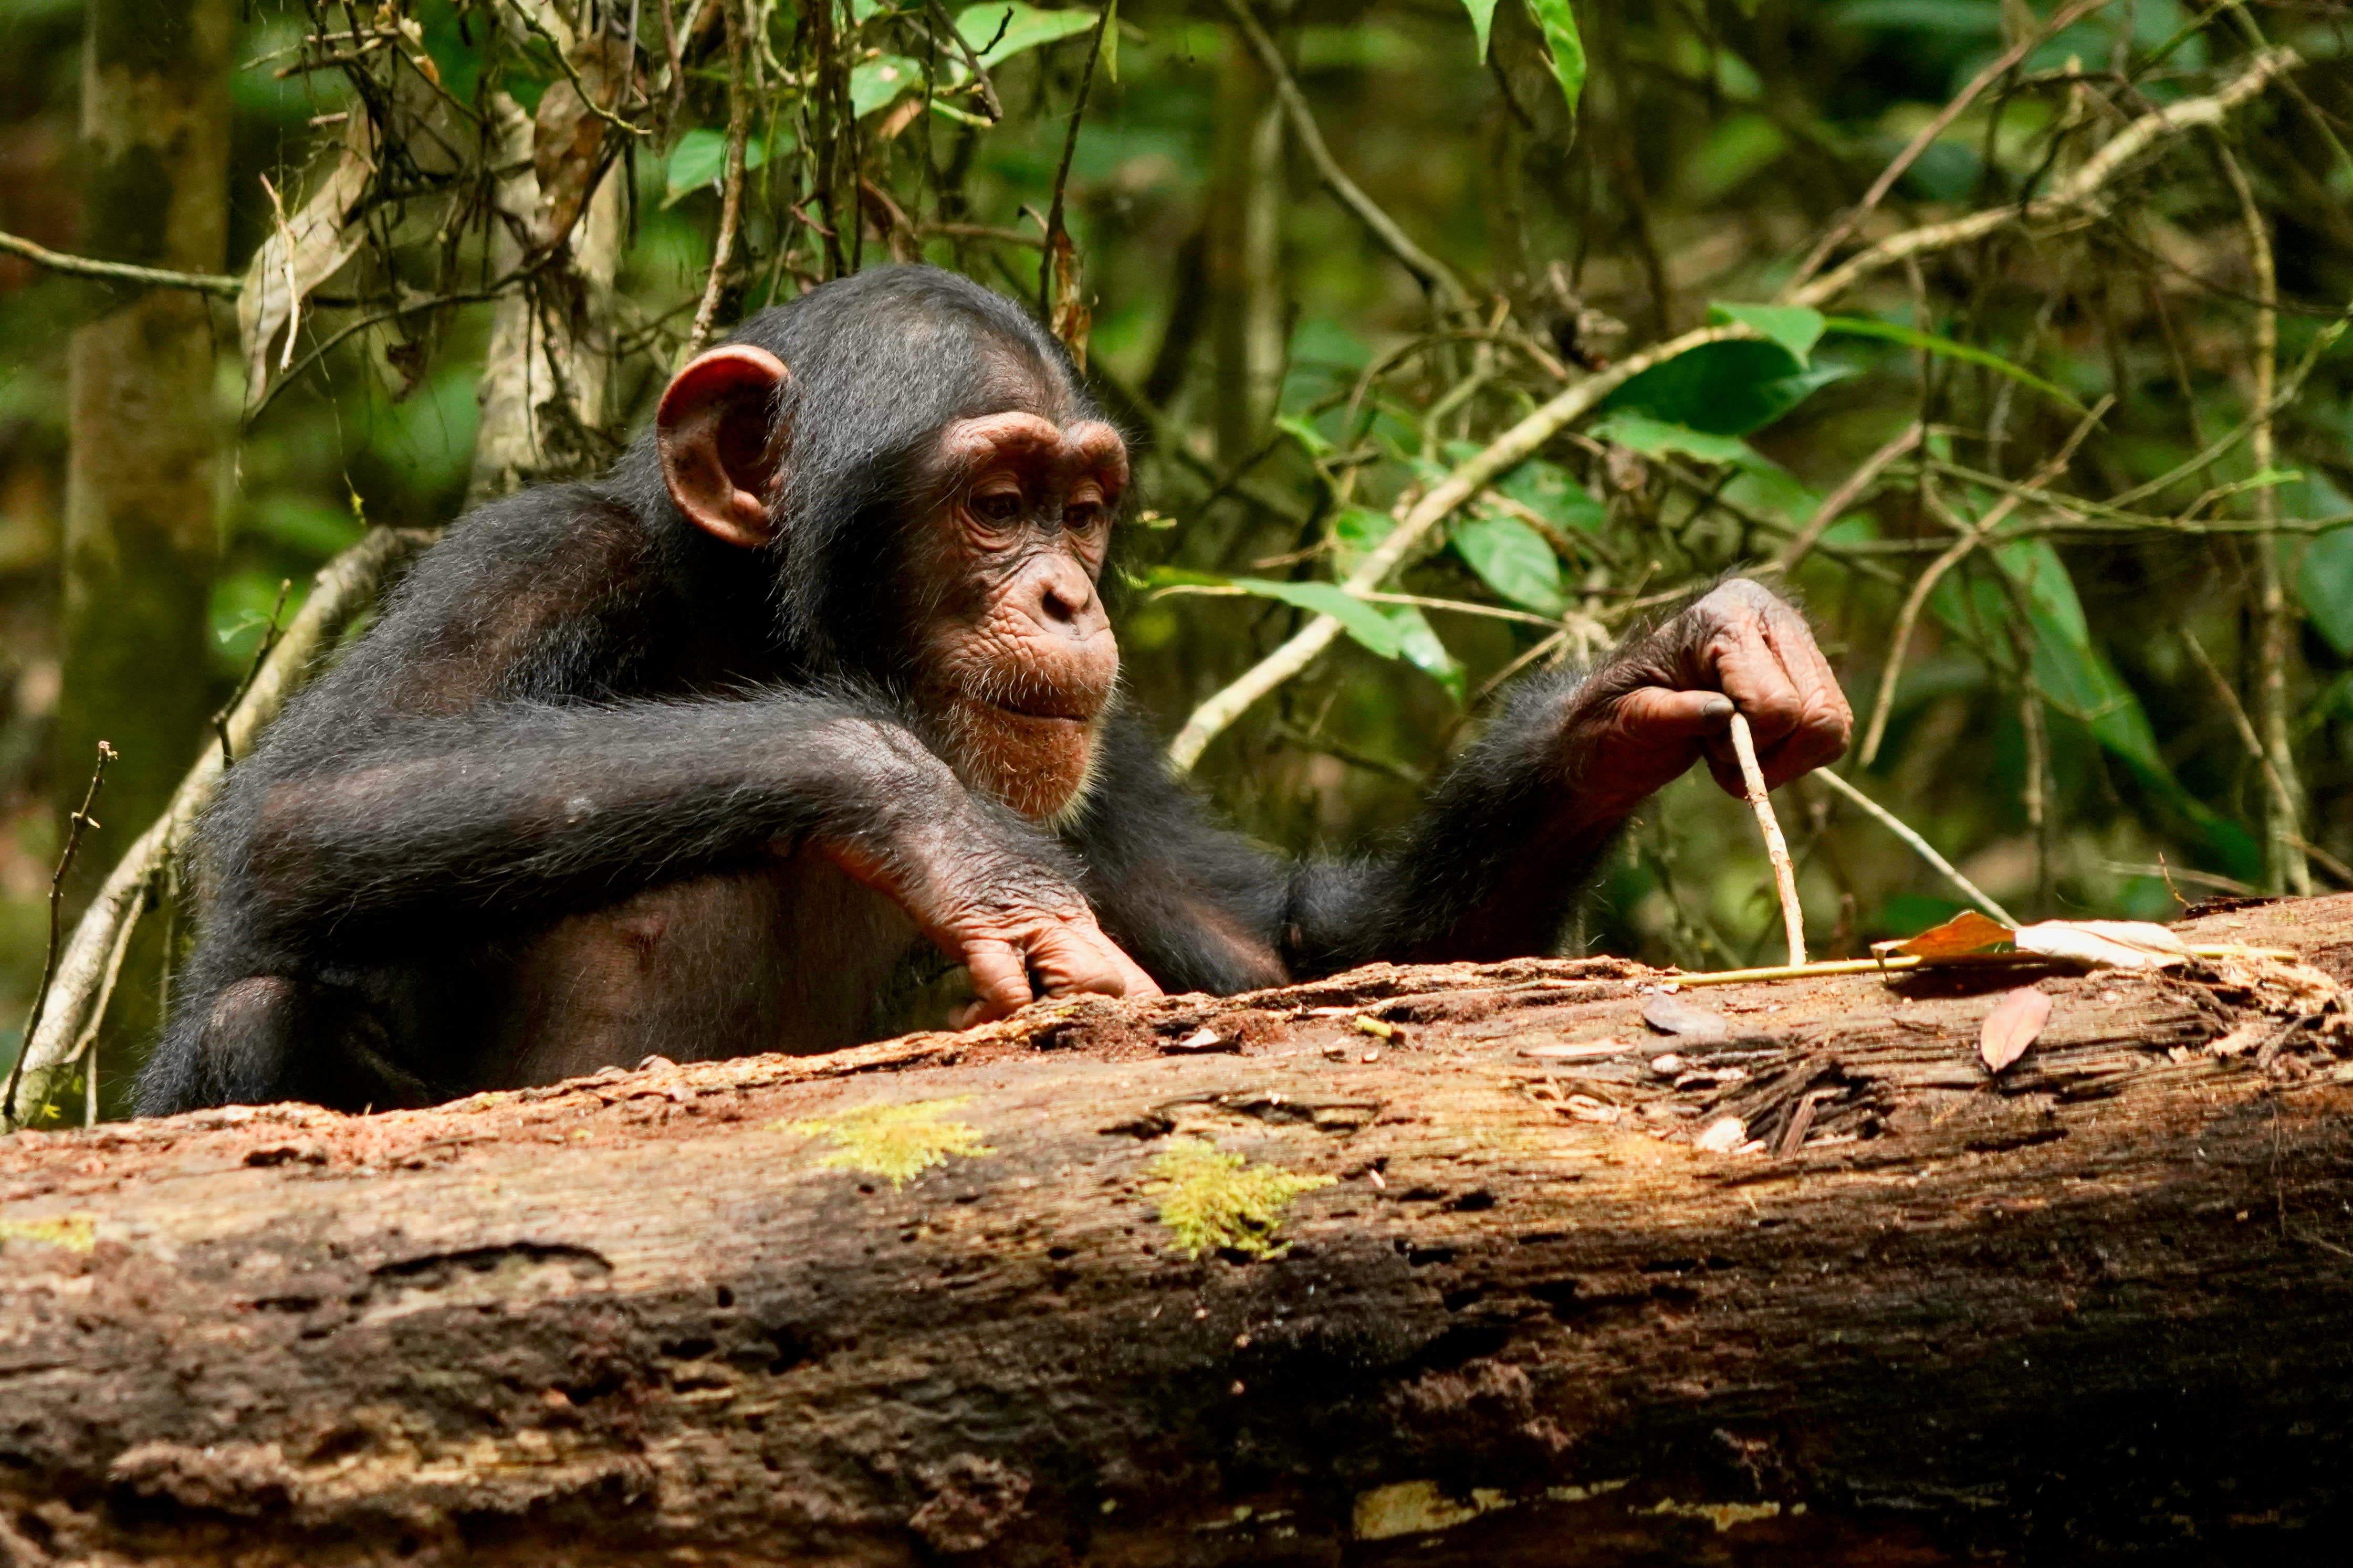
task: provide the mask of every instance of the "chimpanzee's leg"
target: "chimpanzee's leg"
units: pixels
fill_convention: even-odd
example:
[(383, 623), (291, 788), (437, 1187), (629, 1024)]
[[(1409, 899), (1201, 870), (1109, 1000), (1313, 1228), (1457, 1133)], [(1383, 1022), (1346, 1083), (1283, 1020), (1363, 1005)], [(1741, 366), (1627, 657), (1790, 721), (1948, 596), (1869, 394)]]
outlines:
[(339, 987), (271, 974), (242, 978), (220, 988), (195, 1023), (197, 1037), (185, 1056), (193, 1079), (172, 1105), (142, 1103), (142, 1112), (181, 1109), (187, 1104), (249, 1103), (274, 1099), (293, 1099), (349, 1110), (422, 1105), (439, 1098), (425, 1082), (391, 1061), (383, 1024), (364, 999)]

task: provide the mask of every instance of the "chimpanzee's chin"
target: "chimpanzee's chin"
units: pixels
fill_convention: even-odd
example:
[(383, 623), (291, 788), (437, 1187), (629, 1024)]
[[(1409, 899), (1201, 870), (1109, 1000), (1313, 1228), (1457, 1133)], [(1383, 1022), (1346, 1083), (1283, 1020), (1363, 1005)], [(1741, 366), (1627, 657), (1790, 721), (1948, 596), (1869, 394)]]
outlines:
[(1031, 820), (1043, 823), (1053, 821), (1082, 797), (1092, 766), (1096, 723), (1093, 717), (1060, 717), (1017, 710), (987, 702), (965, 702), (958, 739), (959, 770), (969, 783)]

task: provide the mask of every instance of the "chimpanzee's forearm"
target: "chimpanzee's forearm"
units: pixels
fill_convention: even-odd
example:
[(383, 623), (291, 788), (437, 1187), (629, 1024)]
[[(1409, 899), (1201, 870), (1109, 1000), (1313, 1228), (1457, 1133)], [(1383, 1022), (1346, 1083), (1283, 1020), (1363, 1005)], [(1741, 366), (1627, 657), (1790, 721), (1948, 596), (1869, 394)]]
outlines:
[(1294, 974), (1318, 973), (1378, 960), (1432, 962), (1493, 959), (1553, 952), (1604, 850), (1628, 813), (1628, 803), (1581, 767), (1572, 733), (1609, 682), (1572, 670), (1524, 679), (1481, 737), (1445, 774), (1397, 853), (1355, 863), (1303, 863), (1294, 868), (1284, 925), (1285, 961)]
[(760, 856), (780, 843), (807, 839), (858, 863), (870, 879), (913, 883), (946, 857), (1004, 858), (1012, 875), (1052, 856), (1046, 841), (1008, 813), (968, 794), (947, 766), (885, 713), (849, 699), (782, 691), (762, 698), (597, 705), (504, 704), (448, 717), (404, 721), (326, 760), (258, 756), (231, 775), (232, 795), (216, 828), (216, 853), (243, 858), (259, 918), (283, 936), (330, 921), (349, 938), (353, 922), (437, 906), (457, 918), (608, 900), (638, 889)]

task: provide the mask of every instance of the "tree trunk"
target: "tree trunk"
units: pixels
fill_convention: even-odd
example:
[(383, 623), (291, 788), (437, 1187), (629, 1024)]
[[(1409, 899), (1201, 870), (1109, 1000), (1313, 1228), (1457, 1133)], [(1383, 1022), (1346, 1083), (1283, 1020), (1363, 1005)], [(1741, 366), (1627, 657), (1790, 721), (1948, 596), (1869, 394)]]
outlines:
[[(1651, 1034), (1659, 974), (1606, 960), (1371, 970), (1254, 998), (1048, 1005), (1006, 1024), (838, 1053), (648, 1068), (381, 1117), (273, 1106), (13, 1138), (0, 1152), (0, 1562), (374, 1563), (1362, 1563), (1957, 1562), (1974, 1553), (2073, 1561), (2113, 1551), (2210, 1562), (2336, 1560), (2353, 1513), (2353, 1079), (2335, 986), (2190, 973), (2043, 975), (2052, 1016), (2027, 1056), (1996, 1078), (1978, 1060), (1978, 1027), (2007, 976), (1894, 986), (1873, 975), (1684, 992), (1727, 1037)], [(2293, 945), (2336, 980), (2353, 973), (2353, 896), (2211, 915), (2197, 940)]]
[(1250, 458), (1266, 439), (1278, 409), (1287, 355), (1286, 306), (1282, 281), (1284, 119), (1271, 85), (1240, 37), (1229, 31), (1224, 41), (1208, 227), (1217, 453), (1219, 463), (1231, 467)]
[[(218, 500), (226, 429), (216, 402), (218, 332), (206, 297), (175, 289), (126, 290), (73, 334), (69, 352), (69, 446), (63, 531), (62, 683), (57, 726), (57, 787), (61, 815), (80, 802), (100, 739), (118, 750), (98, 816), (112, 831), (92, 837), (73, 896), (83, 898), (118, 852), (162, 811), (200, 743), (211, 708), (209, 600), (218, 552)], [(225, 268), (232, 8), (227, 0), (89, 0), (81, 92), (81, 251), (95, 258), (216, 274)], [(153, 983), (127, 984), (120, 1029), (137, 1035), (153, 1027)], [(152, 982), (156, 955), (146, 952), (132, 966)]]

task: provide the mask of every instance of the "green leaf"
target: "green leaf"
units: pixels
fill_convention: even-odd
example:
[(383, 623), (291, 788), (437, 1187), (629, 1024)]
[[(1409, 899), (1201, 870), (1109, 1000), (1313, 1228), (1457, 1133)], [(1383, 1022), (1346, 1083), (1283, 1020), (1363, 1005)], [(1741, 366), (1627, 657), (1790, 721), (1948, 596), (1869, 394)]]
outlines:
[(1440, 683), (1459, 705), (1467, 700), (1466, 672), (1436, 635), (1419, 605), (1380, 605), (1381, 612), (1396, 630), (1402, 658)]
[(1102, 47), (1103, 59), (1110, 82), (1118, 82), (1118, 37), (1117, 0), (1112, 0), (1107, 7), (1103, 26), (1103, 37)]
[(1811, 350), (1825, 330), (1825, 317), (1810, 308), (1720, 302), (1709, 306), (1710, 324), (1742, 323), (1787, 351), (1802, 369), (1809, 365)]
[(993, 69), (1006, 60), (1027, 50), (1092, 29), (1096, 22), (1096, 12), (1076, 8), (1044, 12), (1015, 0), (996, 0), (966, 8), (955, 17), (956, 29), (977, 54), (983, 67)]
[(885, 55), (858, 64), (850, 73), (850, 96), (854, 117), (861, 118), (891, 103), (903, 91), (922, 87), (924, 73), (920, 63), (902, 57)]
[[(2261, 854), (2245, 829), (2213, 812), (2183, 786), (2164, 762), (2144, 708), (2093, 640), (2079, 597), (2063, 562), (2047, 539), (2009, 541), (1992, 552), (1995, 563), (2025, 592), (2034, 683), (2055, 709), (2082, 721), (2095, 741), (2126, 765), (2143, 786), (2194, 826), (2233, 876), (2260, 875)], [(1998, 582), (1978, 572), (1963, 587), (1948, 577), (1931, 596), (1932, 609), (1948, 624), (1982, 639), (1985, 652), (2005, 670), (2015, 667), (2006, 627), (2015, 612), (2010, 595)]]
[(1335, 584), (1318, 581), (1285, 582), (1250, 578), (1233, 578), (1230, 584), (1258, 596), (1276, 599), (1336, 620), (1353, 639), (1382, 658), (1396, 658), (1402, 653), (1402, 645), (1398, 630), (1378, 607), (1347, 595)]
[(1761, 113), (1735, 114), (1718, 122), (1684, 163), (1682, 184), (1691, 200), (1702, 205), (1712, 205), (1733, 194), (1742, 184), (1777, 162), (1788, 147), (1788, 135), (1775, 121)]
[(1595, 531), (1604, 526), (1607, 510), (1564, 468), (1541, 459), (1533, 459), (1515, 468), (1494, 484), (1494, 489), (1547, 521), (1562, 527)]
[(2316, 535), (2306, 550), (2296, 578), (2299, 595), (2312, 626), (2341, 655), (2353, 658), (2353, 527), (2345, 527)]
[(1699, 345), (1638, 374), (1615, 390), (1602, 404), (1604, 413), (1628, 413), (1707, 434), (1742, 436), (1774, 423), (1820, 387), (1856, 373), (1849, 367), (1825, 365), (1807, 370), (1781, 343), (1751, 340), (1736, 340)]
[(1566, 608), (1557, 559), (1541, 534), (1516, 518), (1484, 513), (1458, 519), (1451, 531), (1454, 549), (1490, 588), (1507, 600), (1541, 614), (1558, 615)]
[(1693, 430), (1683, 426), (1632, 414), (1620, 414), (1605, 419), (1595, 426), (1590, 434), (1651, 458), (1675, 452), (1705, 462), (1762, 465), (1767, 461), (1745, 442), (1731, 437)]
[(1386, 513), (1364, 508), (1345, 508), (1334, 517), (1330, 529), (1336, 574), (1342, 577), (1351, 575), (1363, 560), (1387, 538), (1394, 526), (1394, 519)]
[(1576, 120), (1587, 73), (1587, 58), (1570, 0), (1528, 0), (1529, 10), (1539, 26), (1551, 51), (1555, 71), (1572, 125)]
[(956, 122), (982, 129), (988, 129), (995, 123), (983, 115), (958, 107), (934, 96), (930, 102), (931, 112)]
[(1841, 316), (1823, 318), (1823, 330), (1827, 332), (1879, 339), (1986, 368), (2049, 395), (2069, 408), (2082, 412), (2082, 403), (2061, 387), (1992, 353), (1915, 329), (1870, 319)]
[[(667, 209), (695, 192), (717, 184), (723, 178), (727, 139), (723, 130), (700, 126), (686, 132), (672, 150), (665, 167), (667, 191), (662, 205)], [(767, 160), (767, 147), (762, 139), (755, 137), (747, 140), (744, 164), (747, 171), (759, 167)]]
[(1311, 458), (1319, 458), (1334, 450), (1334, 446), (1316, 427), (1312, 420), (1303, 416), (1288, 415), (1277, 417), (1274, 422), (1276, 427), (1297, 441)]
[(1462, 0), (1474, 29), (1476, 57), (1482, 65), (1488, 58), (1490, 34), (1496, 0)]

